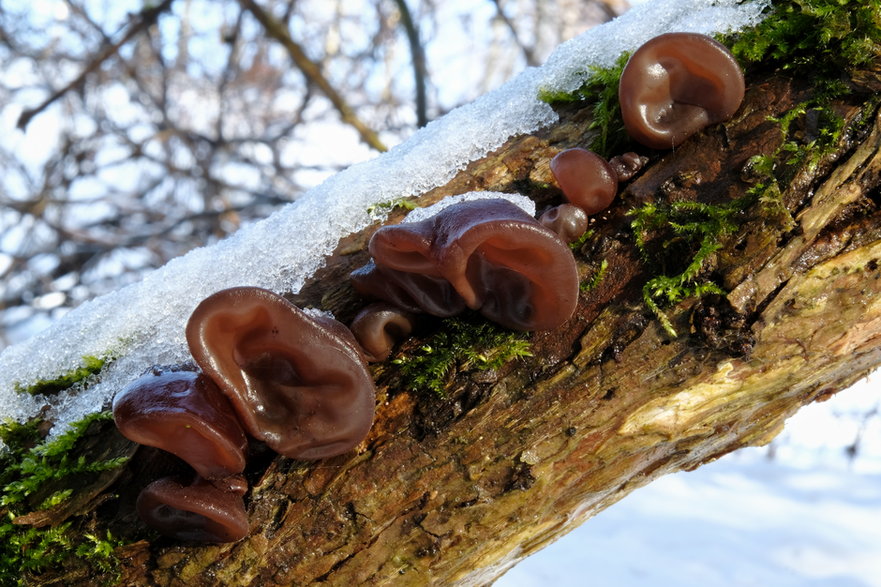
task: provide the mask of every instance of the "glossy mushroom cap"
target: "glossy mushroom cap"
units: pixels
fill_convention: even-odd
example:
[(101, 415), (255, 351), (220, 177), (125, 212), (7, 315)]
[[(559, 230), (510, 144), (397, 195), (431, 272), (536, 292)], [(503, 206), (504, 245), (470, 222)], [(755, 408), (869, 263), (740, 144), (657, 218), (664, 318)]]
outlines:
[(395, 344), (409, 335), (413, 328), (413, 316), (390, 304), (375, 303), (369, 305), (360, 311), (351, 324), (350, 329), (367, 354), (370, 361), (383, 361), (388, 358)]
[(297, 459), (319, 459), (346, 453), (364, 439), (372, 423), (375, 405), (373, 382), (356, 342), (347, 328), (335, 320), (311, 317), (281, 296), (267, 290), (251, 287), (237, 287), (218, 292), (203, 300), (192, 314), (186, 328), (188, 345), (196, 362), (230, 400), (247, 432), (280, 454)]
[[(482, 199), (462, 202), (444, 209), (434, 216), (422, 221), (381, 227), (372, 237), (369, 246), (376, 267), (388, 275), (405, 274), (445, 280), (466, 306), (507, 327), (519, 330), (546, 330), (556, 328), (573, 314), (578, 296), (578, 278), (574, 259), (568, 247), (560, 238), (514, 204), (502, 199)], [(397, 277), (399, 283), (407, 282), (407, 278)], [(418, 300), (418, 292), (411, 292), (412, 298)], [(431, 313), (431, 308), (422, 307), (423, 311)]]
[(571, 204), (562, 204), (546, 210), (538, 220), (541, 224), (555, 233), (565, 242), (571, 243), (579, 239), (587, 229), (588, 225), (588, 215), (580, 208)]
[(571, 148), (560, 152), (550, 161), (550, 168), (559, 186), (568, 202), (582, 209), (589, 215), (595, 214), (609, 207), (617, 194), (618, 180), (616, 173), (605, 159), (590, 151), (582, 148)]
[(710, 37), (694, 33), (667, 33), (651, 39), (634, 52), (622, 72), (619, 84), (619, 98), (624, 125), (630, 136), (643, 145), (657, 149), (668, 149), (677, 146), (687, 138), (705, 127), (730, 118), (737, 110), (744, 96), (745, 86), (742, 70), (733, 55), (722, 45)]
[(249, 525), (241, 491), (226, 491), (203, 479), (199, 478), (189, 484), (180, 477), (166, 477), (153, 482), (144, 489), (139, 496), (136, 505), (139, 516), (147, 525), (165, 535), (180, 540), (207, 542), (235, 542), (248, 535)]
[(134, 442), (162, 449), (178, 456), (192, 466), (200, 476), (210, 479), (222, 478), (242, 471), (245, 466), (246, 437), (231, 404), (212, 381), (199, 373), (188, 371), (148, 373), (129, 384), (114, 397), (112, 406), (115, 423), (122, 434)]

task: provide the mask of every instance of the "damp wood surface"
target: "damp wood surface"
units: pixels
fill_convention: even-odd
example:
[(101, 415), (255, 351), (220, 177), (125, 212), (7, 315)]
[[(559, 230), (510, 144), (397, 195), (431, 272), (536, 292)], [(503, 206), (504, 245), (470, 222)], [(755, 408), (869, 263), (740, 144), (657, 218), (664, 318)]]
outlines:
[[(747, 165), (756, 156), (777, 154), (785, 139), (774, 120), (813, 98), (809, 84), (775, 73), (751, 76), (744, 104), (734, 119), (698, 134), (670, 153), (641, 150), (652, 158), (641, 174), (624, 185), (613, 207), (592, 220), (593, 235), (574, 252), (585, 283), (607, 262), (601, 279), (581, 293), (576, 315), (556, 331), (528, 334), (531, 357), (519, 357), (494, 370), (455, 369), (444, 381), (444, 393), (408, 388), (393, 359), (415, 352), (445, 326), (443, 321), (425, 320), (388, 361), (372, 366), (378, 388), (376, 421), (366, 441), (350, 454), (307, 464), (258, 452), (246, 469), (251, 535), (236, 544), (195, 546), (156, 537), (142, 529), (132, 508), (137, 492), (170, 463), (157, 451), (142, 448), (112, 482), (90, 492), (89, 524), (130, 541), (116, 550), (121, 564), (120, 585), (232, 585), (482, 585), (616, 501), (663, 474), (692, 469), (739, 448), (768, 443), (800, 407), (846, 388), (881, 363), (881, 127), (872, 92), (878, 88), (878, 74), (867, 72), (849, 97), (828, 106), (846, 121), (839, 143), (822, 157), (796, 169), (774, 202), (758, 202), (742, 213), (738, 230), (721, 238), (721, 248), (709, 258), (702, 275), (720, 285), (728, 294), (686, 299), (664, 310), (678, 336), (672, 337), (643, 302), (643, 286), (653, 271), (635, 248), (628, 211), (647, 202), (694, 201), (715, 204), (733, 201), (755, 186)], [(540, 211), (561, 201), (550, 177), (549, 160), (560, 149), (588, 144), (590, 109), (574, 104), (560, 108), (560, 123), (533, 135), (517, 137), (457, 175), (449, 184), (412, 198), (418, 206), (473, 189), (519, 192), (534, 198)], [(364, 250), (373, 228), (346, 239), (294, 302), (331, 311), (347, 322), (363, 303), (344, 277), (368, 259)], [(37, 583), (94, 584), (87, 568), (46, 572)], [(808, 116), (800, 132), (806, 143), (813, 130)], [(400, 221), (404, 211), (394, 211), (388, 222)]]

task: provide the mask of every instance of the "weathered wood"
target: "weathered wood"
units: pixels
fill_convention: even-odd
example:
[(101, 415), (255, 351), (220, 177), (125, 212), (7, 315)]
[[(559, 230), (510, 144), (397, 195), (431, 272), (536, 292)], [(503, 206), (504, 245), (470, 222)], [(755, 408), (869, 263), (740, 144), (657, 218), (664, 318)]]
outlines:
[[(740, 230), (725, 238), (706, 271), (731, 294), (684, 301), (668, 312), (679, 337), (670, 337), (642, 302), (642, 287), (651, 272), (635, 248), (627, 211), (643, 202), (689, 200), (718, 204), (741, 196), (754, 186), (745, 170), (752, 156), (773, 154), (784, 139), (772, 120), (811, 97), (809, 86), (774, 74), (752, 81), (739, 117), (689, 140), (674, 152), (658, 154), (609, 212), (594, 221), (595, 235), (575, 254), (586, 281), (604, 258), (609, 266), (598, 286), (582, 293), (576, 316), (555, 332), (531, 334), (533, 358), (517, 359), (494, 372), (463, 370), (448, 378), (445, 397), (404, 387), (391, 361), (374, 367), (379, 389), (376, 423), (366, 442), (353, 454), (308, 464), (255, 452), (248, 470), (251, 536), (233, 545), (191, 546), (146, 536), (132, 510), (134, 495), (163, 464), (156, 451), (141, 450), (107, 495), (119, 496), (96, 509), (93, 523), (137, 542), (121, 547), (123, 585), (295, 585), (322, 582), (336, 585), (483, 584), (629, 492), (668, 472), (694, 468), (740, 447), (768, 443), (797, 408), (843, 389), (881, 363), (881, 121), (863, 93), (834, 106), (847, 120), (854, 121), (838, 147), (814, 165), (804, 166), (782, 190), (779, 206), (754, 205), (744, 213)], [(414, 198), (421, 204), (477, 188), (524, 192), (543, 206), (557, 202), (560, 194), (549, 185), (548, 160), (561, 148), (586, 143), (588, 109), (565, 108), (559, 125), (532, 136), (516, 138), (442, 187)], [(360, 303), (343, 276), (364, 262), (368, 231), (347, 239), (296, 301), (333, 310), (342, 319), (350, 318)], [(430, 321), (398, 353), (415, 350), (442, 325)], [(79, 576), (66, 582), (89, 584), (92, 578)]]

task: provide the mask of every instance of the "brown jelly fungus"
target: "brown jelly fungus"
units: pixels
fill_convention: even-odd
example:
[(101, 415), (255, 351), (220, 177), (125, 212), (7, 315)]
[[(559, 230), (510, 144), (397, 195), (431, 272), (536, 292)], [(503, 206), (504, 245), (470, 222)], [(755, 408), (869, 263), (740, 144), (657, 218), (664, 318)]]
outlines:
[(112, 408), (115, 422), (121, 433), (134, 442), (168, 451), (186, 461), (201, 477), (217, 479), (241, 472), (244, 468), (247, 439), (228, 400), (211, 380), (201, 374), (191, 371), (155, 371), (144, 375), (128, 385), (114, 397)]
[(567, 201), (583, 210), (587, 215), (593, 215), (609, 207), (617, 194), (618, 176), (607, 161), (595, 153), (585, 149), (576, 147), (561, 151), (550, 161), (550, 168)]
[(356, 338), (361, 345), (369, 361), (383, 361), (388, 358), (395, 344), (408, 336), (412, 332), (414, 317), (410, 314), (393, 305), (382, 303), (373, 303), (361, 310), (353, 320), (350, 328)]
[(381, 227), (370, 240), (369, 247), (374, 263), (352, 274), (354, 287), (361, 292), (413, 311), (420, 311), (439, 316), (455, 315), (467, 307), (506, 327), (518, 330), (548, 330), (558, 327), (573, 314), (578, 296), (578, 277), (574, 259), (566, 243), (517, 206), (504, 199), (483, 199), (462, 202), (444, 209), (432, 217), (421, 221)]
[(150, 484), (139, 495), (136, 506), (139, 515), (144, 523), (166, 536), (180, 540), (206, 542), (236, 542), (249, 534), (249, 524), (241, 492), (237, 490), (227, 490), (197, 476), (191, 483), (180, 477), (165, 477)]
[(744, 96), (745, 85), (742, 71), (733, 55), (721, 44), (706, 35), (679, 32), (663, 34), (650, 40), (635, 51), (623, 69), (619, 84), (619, 99), (623, 121), (628, 134), (639, 143), (654, 149), (670, 149), (682, 143), (686, 138), (708, 126), (730, 118), (738, 109)]
[(230, 400), (247, 432), (280, 454), (298, 459), (320, 459), (348, 452), (366, 437), (372, 423), (375, 405), (373, 381), (357, 343), (349, 330), (334, 319), (311, 316), (273, 292), (256, 287), (238, 287), (220, 291), (203, 300), (192, 314), (185, 331), (190, 350), (196, 362)]

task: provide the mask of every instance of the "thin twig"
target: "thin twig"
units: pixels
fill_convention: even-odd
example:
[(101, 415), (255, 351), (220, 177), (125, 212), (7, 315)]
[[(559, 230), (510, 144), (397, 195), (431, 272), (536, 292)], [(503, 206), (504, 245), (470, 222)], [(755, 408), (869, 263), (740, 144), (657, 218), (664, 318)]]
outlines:
[(31, 120), (67, 93), (81, 86), (84, 82), (87, 76), (95, 71), (107, 60), (118, 53), (119, 49), (139, 34), (154, 24), (161, 13), (169, 9), (174, 0), (164, 0), (161, 4), (143, 10), (136, 21), (128, 29), (123, 37), (118, 41), (108, 46), (95, 57), (76, 78), (60, 89), (56, 91), (37, 107), (23, 111), (17, 123), (18, 129), (25, 130)]
[(511, 20), (505, 13), (500, 0), (492, 0), (494, 5), (496, 6), (497, 15), (510, 31), (517, 45), (521, 48), (528, 66), (536, 66), (540, 64), (535, 54), (534, 48), (526, 46), (522, 41), (514, 24)]
[(239, 0), (239, 4), (253, 15), (263, 27), (268, 35), (276, 40), (284, 47), (295, 64), (309, 81), (315, 84), (330, 101), (340, 115), (343, 122), (352, 126), (359, 134), (362, 140), (371, 147), (382, 152), (388, 150), (376, 133), (357, 117), (353, 109), (335, 89), (323, 74), (319, 65), (308, 57), (302, 47), (292, 39), (285, 25), (263, 9), (253, 0)]
[(411, 50), (416, 96), (416, 105), (417, 123), (420, 128), (428, 123), (427, 110), (426, 83), (427, 74), (425, 54), (420, 38), (419, 31), (405, 0), (394, 0), (400, 13), (401, 23), (405, 30)]

